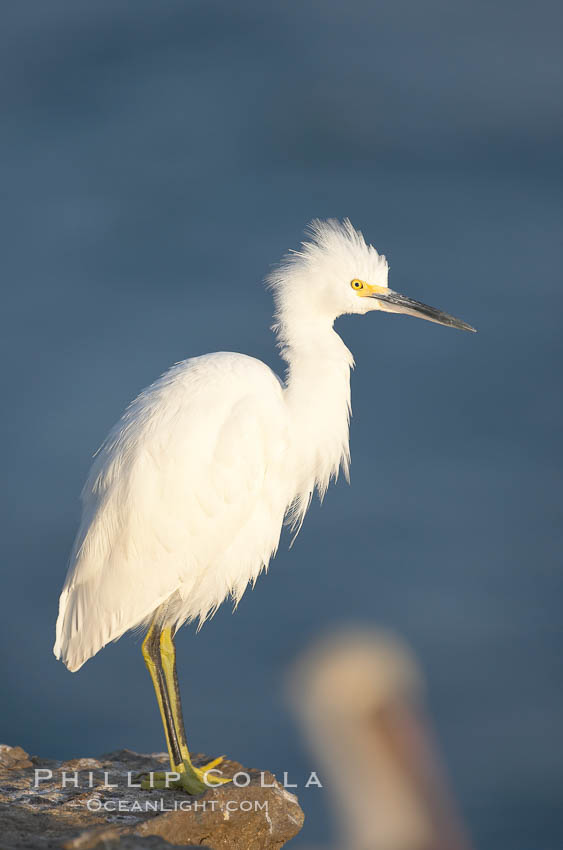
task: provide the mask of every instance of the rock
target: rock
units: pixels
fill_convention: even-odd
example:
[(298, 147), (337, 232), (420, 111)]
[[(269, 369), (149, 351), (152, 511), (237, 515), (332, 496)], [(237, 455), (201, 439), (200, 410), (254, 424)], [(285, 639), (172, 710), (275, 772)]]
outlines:
[[(0, 746), (0, 844), (3, 850), (109, 850), (129, 850), (193, 846), (217, 850), (277, 850), (298, 833), (303, 824), (304, 816), (296, 797), (284, 789), (271, 773), (246, 768), (228, 759), (219, 766), (224, 776), (235, 777), (238, 784), (230, 783), (215, 787), (194, 798), (174, 790), (142, 791), (138, 786), (138, 774), (168, 769), (167, 754), (145, 755), (123, 749), (97, 758), (81, 758), (65, 762), (30, 757), (19, 747)], [(194, 756), (196, 766), (210, 760), (204, 756)]]
[(22, 748), (17, 746), (13, 747), (5, 744), (0, 744), (0, 769), (16, 769), (28, 767), (32, 767), (32, 763), (27, 753)]

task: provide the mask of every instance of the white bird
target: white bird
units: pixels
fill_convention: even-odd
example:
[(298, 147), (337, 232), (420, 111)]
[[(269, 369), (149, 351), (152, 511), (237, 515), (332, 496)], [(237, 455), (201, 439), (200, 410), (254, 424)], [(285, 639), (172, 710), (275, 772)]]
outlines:
[(193, 767), (186, 742), (175, 664), (174, 634), (185, 621), (205, 621), (229, 595), (238, 604), (249, 582), (254, 583), (277, 549), (284, 519), (298, 530), (316, 489), (321, 498), (341, 467), (348, 475), (349, 453), (350, 376), (354, 358), (332, 326), (340, 314), (363, 314), (375, 310), (409, 314), (465, 330), (474, 329), (458, 319), (387, 289), (388, 263), (350, 222), (314, 221), (300, 250), (287, 255), (268, 280), (275, 299), (275, 332), (288, 372), (283, 382), (263, 362), (243, 354), (222, 352), (195, 357), (175, 365), (133, 400), (98, 452), (82, 493), (83, 512), (59, 606), (54, 653), (74, 672), (109, 642), (142, 625), (149, 627), (142, 649), (157, 695), (173, 771), (179, 774), (178, 785), (193, 794), (203, 790), (206, 782), (220, 782), (218, 759), (201, 768)]

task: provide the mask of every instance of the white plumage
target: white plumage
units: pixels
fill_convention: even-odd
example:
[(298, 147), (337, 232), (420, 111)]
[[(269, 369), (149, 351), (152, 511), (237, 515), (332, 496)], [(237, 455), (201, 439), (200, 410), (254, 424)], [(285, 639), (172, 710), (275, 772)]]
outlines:
[(78, 669), (105, 644), (146, 622), (162, 604), (167, 627), (210, 616), (229, 594), (237, 603), (249, 582), (254, 582), (276, 550), (285, 516), (299, 527), (316, 487), (322, 498), (331, 478), (348, 465), (349, 375), (354, 359), (333, 328), (334, 319), (342, 313), (364, 313), (374, 309), (415, 313), (431, 320), (466, 328), (461, 322), (387, 290), (388, 263), (347, 223), (313, 222), (310, 239), (300, 251), (289, 255), (269, 279), (276, 303), (276, 329), (281, 352), (288, 365), (286, 382), (281, 382), (263, 362), (241, 354), (220, 352), (179, 362), (137, 397), (111, 432), (96, 457), (82, 494), (83, 514), (61, 598), (54, 651), (72, 671)]

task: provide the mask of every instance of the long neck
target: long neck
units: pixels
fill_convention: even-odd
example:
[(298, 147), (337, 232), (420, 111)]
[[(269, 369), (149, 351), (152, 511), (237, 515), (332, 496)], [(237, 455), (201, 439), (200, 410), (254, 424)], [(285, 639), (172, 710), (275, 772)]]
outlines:
[(295, 493), (294, 518), (297, 524), (301, 521), (316, 487), (322, 499), (332, 477), (337, 477), (340, 465), (347, 476), (349, 460), (350, 372), (354, 358), (332, 327), (332, 322), (322, 317), (309, 320), (295, 320), (280, 333), (282, 341), (282, 355), (288, 364), (285, 393), (292, 431), (292, 455), (299, 483)]

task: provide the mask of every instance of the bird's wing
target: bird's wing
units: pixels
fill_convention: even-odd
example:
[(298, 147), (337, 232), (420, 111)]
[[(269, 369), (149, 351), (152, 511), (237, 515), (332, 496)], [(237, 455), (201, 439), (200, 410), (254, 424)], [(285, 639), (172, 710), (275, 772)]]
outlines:
[[(280, 468), (287, 441), (285, 410), (280, 384), (274, 374), (260, 361), (241, 355), (222, 353), (193, 359), (174, 367), (133, 402), (99, 451), (83, 492), (83, 516), (61, 597), (54, 652), (74, 671), (108, 642), (147, 620), (158, 606), (176, 593), (185, 604), (183, 619), (212, 612), (229, 592), (237, 599), (266, 563), (277, 544), (287, 497), (281, 486), (264, 486), (274, 468)], [(256, 528), (267, 530), (257, 535)]]

